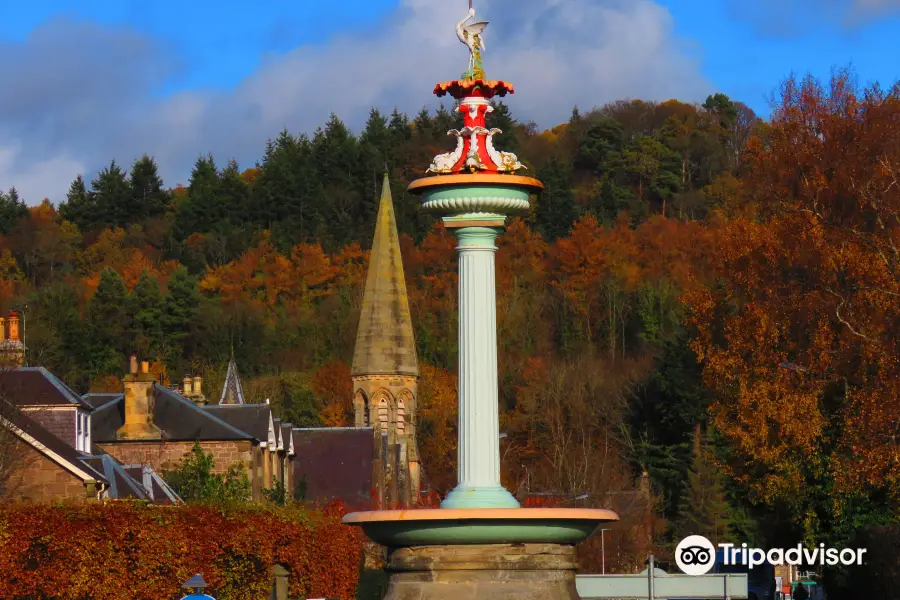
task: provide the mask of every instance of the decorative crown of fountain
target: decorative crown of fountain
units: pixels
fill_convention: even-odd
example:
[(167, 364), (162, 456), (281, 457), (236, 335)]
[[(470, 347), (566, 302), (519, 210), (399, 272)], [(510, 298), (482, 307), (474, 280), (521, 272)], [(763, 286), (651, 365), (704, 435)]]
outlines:
[(470, 50), (469, 68), (463, 75), (462, 79), (438, 84), (433, 91), (439, 98), (448, 94), (460, 102), (457, 109), (463, 116), (463, 130), (448, 130), (448, 135), (456, 137), (457, 143), (454, 151), (436, 156), (427, 171), (434, 174), (487, 173), (512, 173), (525, 168), (518, 160), (515, 154), (496, 150), (493, 141), (494, 136), (503, 133), (499, 128), (486, 128), (486, 116), (494, 110), (491, 101), (492, 97), (515, 93), (511, 83), (497, 80), (487, 80), (484, 73), (482, 52), (485, 48), (483, 36), (488, 21), (474, 21), (475, 11), (470, 2), (469, 13), (456, 26), (457, 37)]

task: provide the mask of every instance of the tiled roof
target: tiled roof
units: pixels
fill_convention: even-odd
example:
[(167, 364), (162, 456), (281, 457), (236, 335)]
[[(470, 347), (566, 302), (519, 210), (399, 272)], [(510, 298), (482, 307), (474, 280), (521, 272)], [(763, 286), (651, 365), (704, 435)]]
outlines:
[(18, 369), (6, 370), (0, 370), (0, 394), (18, 406), (79, 406), (87, 410), (92, 410), (93, 406), (87, 402), (53, 374), (42, 367), (23, 367)]
[[(179, 394), (157, 384), (154, 388), (154, 406), (153, 423), (161, 430), (163, 439), (171, 441), (190, 441), (201, 440), (214, 441), (255, 439), (252, 434), (234, 427), (214, 413), (196, 405)], [(98, 443), (117, 441), (116, 432), (124, 423), (124, 396), (104, 404), (94, 412), (91, 419), (92, 437)]]
[(306, 489), (303, 500), (320, 504), (324, 504), (333, 499), (340, 499), (351, 508), (365, 508), (371, 505), (373, 483), (374, 435), (372, 428), (294, 428), (292, 432), (295, 445), (294, 467), (295, 471), (295, 485), (303, 486), (304, 478)]

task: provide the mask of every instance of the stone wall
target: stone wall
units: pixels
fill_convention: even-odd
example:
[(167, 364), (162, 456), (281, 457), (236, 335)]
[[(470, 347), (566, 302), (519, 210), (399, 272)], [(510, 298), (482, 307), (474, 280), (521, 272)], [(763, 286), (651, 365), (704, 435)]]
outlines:
[(87, 500), (87, 492), (83, 482), (64, 468), (41, 454), (25, 442), (16, 441), (17, 447), (15, 455), (21, 457), (22, 461), (8, 483), (7, 492), (3, 499), (35, 502), (82, 501)]
[[(177, 442), (155, 441), (153, 442), (109, 442), (97, 444), (105, 451), (126, 465), (143, 464), (149, 465), (160, 474), (166, 468), (171, 468), (193, 449), (194, 442)], [(252, 442), (244, 440), (237, 441), (201, 441), (200, 445), (206, 454), (212, 454), (214, 458), (213, 473), (224, 473), (233, 464), (241, 462), (252, 482), (251, 456), (252, 450)]]

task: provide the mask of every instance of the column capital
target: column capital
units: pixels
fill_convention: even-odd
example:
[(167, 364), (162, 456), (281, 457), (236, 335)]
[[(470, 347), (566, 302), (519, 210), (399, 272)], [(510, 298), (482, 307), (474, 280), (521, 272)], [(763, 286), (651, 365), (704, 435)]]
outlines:
[(459, 245), (456, 250), (489, 250), (494, 251), (498, 248), (495, 243), (496, 238), (503, 232), (503, 227), (477, 226), (466, 226), (468, 227), (452, 228), (451, 230), (453, 234), (459, 241)]

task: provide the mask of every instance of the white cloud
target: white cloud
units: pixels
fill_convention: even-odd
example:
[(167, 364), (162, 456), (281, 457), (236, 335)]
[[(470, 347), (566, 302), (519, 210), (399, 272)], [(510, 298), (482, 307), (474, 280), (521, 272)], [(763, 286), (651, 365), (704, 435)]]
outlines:
[[(28, 143), (0, 169), (0, 185), (16, 184), (32, 204), (47, 195), (58, 202), (79, 169), (97, 169), (113, 158), (127, 165), (144, 151), (156, 157), (168, 184), (186, 180), (196, 156), (211, 151), (222, 162), (233, 156), (247, 163), (260, 157), (266, 140), (285, 127), (294, 132), (313, 132), (333, 111), (354, 128), (360, 127), (372, 105), (389, 112), (395, 106), (410, 113), (439, 101), (430, 94), (436, 82), (457, 78), (466, 67), (467, 54), (452, 30), (463, 14), (457, 4), (436, 0), (402, 0), (399, 8), (378, 29), (356, 35), (337, 36), (324, 46), (301, 46), (281, 57), (271, 57), (254, 73), (228, 92), (190, 92), (153, 100), (150, 93), (174, 68), (175, 60), (161, 52), (155, 61), (147, 50), (153, 45), (132, 34), (92, 31), (92, 36), (78, 36), (84, 49), (72, 46), (60, 50), (88, 56), (89, 60), (70, 59), (72, 69), (89, 71), (68, 76), (84, 83), (69, 104), (65, 91), (40, 86), (41, 97), (55, 93), (54, 101), (41, 103), (40, 111), (28, 112), (24, 98), (18, 107), (25, 121), (8, 122), (0, 111), (0, 141), (7, 130)], [(486, 69), (490, 77), (514, 82), (517, 93), (507, 100), (514, 115), (548, 127), (567, 119), (574, 104), (584, 109), (620, 98), (699, 100), (712, 90), (700, 72), (699, 64), (673, 32), (672, 16), (653, 0), (481, 0), (478, 15), (491, 21), (486, 34)], [(52, 31), (29, 40), (31, 60), (0, 64), (0, 75), (7, 81), (30, 77), (28, 69), (51, 69), (56, 51)]]

